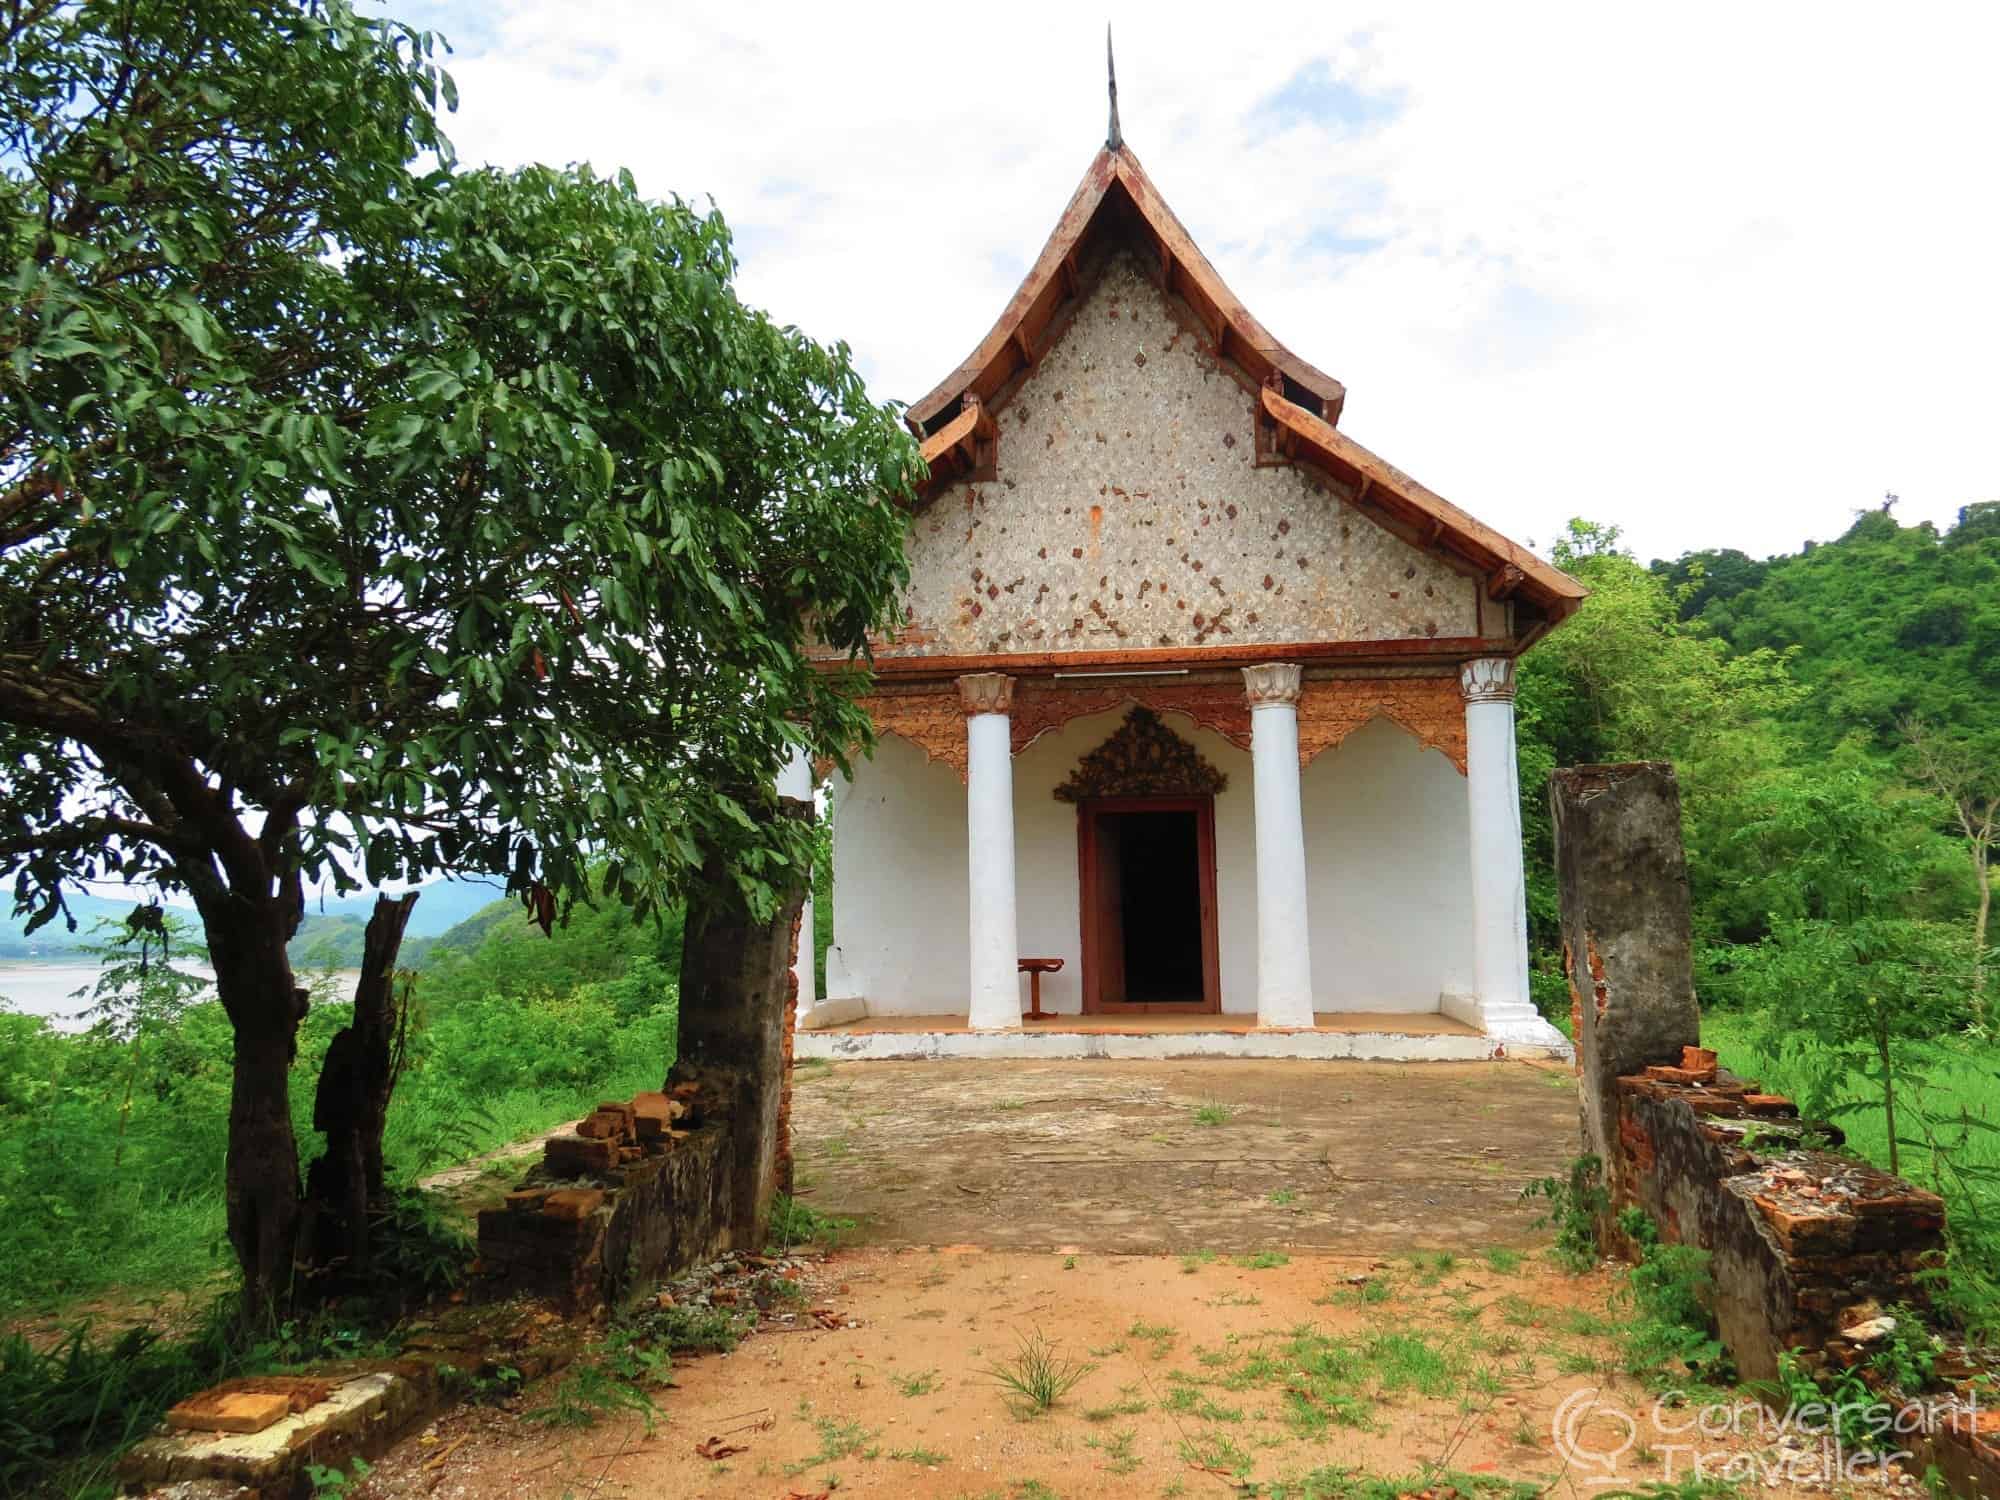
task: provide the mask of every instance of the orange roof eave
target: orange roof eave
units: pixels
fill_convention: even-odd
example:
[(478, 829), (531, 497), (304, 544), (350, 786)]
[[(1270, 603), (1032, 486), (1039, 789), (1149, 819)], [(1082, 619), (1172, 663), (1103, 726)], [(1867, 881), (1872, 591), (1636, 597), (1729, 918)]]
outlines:
[(1341, 383), (1285, 348), (1232, 294), (1151, 182), (1129, 147), (1102, 148), (1089, 166), (1042, 251), (995, 324), (968, 359), (932, 391), (908, 408), (907, 419), (920, 436), (931, 436), (939, 419), (970, 392), (988, 401), (1033, 359), (1025, 328), (1032, 310), (1046, 301), (1052, 286), (1075, 278), (1077, 251), (1103, 216), (1115, 184), (1155, 239), (1169, 285), (1209, 321), (1219, 349), (1229, 354), (1259, 383), (1277, 371), (1323, 403), (1326, 414), (1337, 422), (1346, 392)]
[(1573, 613), (1588, 593), (1584, 585), (1448, 501), (1319, 418), (1266, 387), (1262, 394), (1262, 408), (1290, 438), (1291, 457), (1300, 457), (1355, 483), (1360, 504), (1374, 501), (1400, 513), (1402, 519), (1427, 527), (1435, 538), (1488, 569), (1487, 590), (1491, 597), (1502, 598), (1517, 591), (1540, 606), (1553, 624)]

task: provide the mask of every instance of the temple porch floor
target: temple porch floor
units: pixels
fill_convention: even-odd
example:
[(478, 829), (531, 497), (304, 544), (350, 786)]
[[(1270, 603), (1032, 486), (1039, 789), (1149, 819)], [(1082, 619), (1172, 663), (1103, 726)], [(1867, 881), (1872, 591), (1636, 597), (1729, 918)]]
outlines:
[(1426, 1012), (1328, 1012), (1316, 1014), (1313, 1030), (1263, 1030), (1250, 1014), (1059, 1015), (1004, 1030), (973, 1031), (963, 1015), (870, 1016), (797, 1031), (794, 1057), (833, 1060), (947, 1059), (1151, 1059), (1221, 1057), (1419, 1061), (1474, 1061), (1506, 1056), (1548, 1057), (1550, 1050), (1504, 1045), (1451, 1017)]

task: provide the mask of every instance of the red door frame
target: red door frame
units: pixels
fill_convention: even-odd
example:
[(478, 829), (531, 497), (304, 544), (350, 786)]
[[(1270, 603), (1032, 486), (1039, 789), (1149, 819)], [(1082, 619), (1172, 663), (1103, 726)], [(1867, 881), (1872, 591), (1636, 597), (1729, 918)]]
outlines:
[[(1078, 824), (1082, 1012), (1086, 1014), (1221, 1013), (1213, 796), (1117, 797), (1086, 799), (1077, 802)], [(1178, 812), (1191, 810), (1196, 816), (1199, 905), (1202, 934), (1203, 999), (1198, 1002), (1105, 1002), (1098, 993), (1104, 964), (1099, 952), (1101, 919), (1097, 898), (1099, 872), (1097, 818), (1104, 813)]]

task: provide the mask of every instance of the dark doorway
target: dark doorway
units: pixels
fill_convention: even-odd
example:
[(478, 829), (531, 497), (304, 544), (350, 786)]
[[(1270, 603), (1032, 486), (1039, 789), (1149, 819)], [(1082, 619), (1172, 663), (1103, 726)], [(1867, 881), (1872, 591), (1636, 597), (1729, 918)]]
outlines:
[(1086, 1012), (1219, 1011), (1216, 956), (1212, 798), (1098, 799), (1079, 804), (1079, 844), (1082, 902), (1084, 1007)]

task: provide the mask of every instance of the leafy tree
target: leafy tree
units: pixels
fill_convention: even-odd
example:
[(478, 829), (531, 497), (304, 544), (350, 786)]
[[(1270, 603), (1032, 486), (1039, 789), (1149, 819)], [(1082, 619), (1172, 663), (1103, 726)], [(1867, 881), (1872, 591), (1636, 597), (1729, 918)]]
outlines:
[(2000, 501), (1964, 507), (1956, 527), (1941, 535), (1929, 523), (1902, 526), (1885, 510), (1865, 511), (1839, 540), (1729, 572), (1731, 587), (1710, 589), (1707, 570), (1729, 554), (1697, 553), (1652, 568), (1675, 585), (1693, 585), (1683, 609), (1738, 651), (1794, 648), (1792, 672), (1809, 693), (1794, 721), (1805, 752), (1823, 758), (1845, 741), (1880, 759), (1886, 777), (1903, 751), (1902, 723), (1914, 716), (1942, 731), (1980, 741), (2000, 734), (2000, 503)]
[(1982, 746), (1963, 736), (1947, 735), (1912, 717), (1902, 725), (1917, 779), (1944, 803), (1969, 856), (1975, 889), (1975, 902), (1972, 934), (1974, 970), (1972, 984), (1975, 1019), (1983, 1019), (1984, 962), (1992, 900), (1992, 863), (1994, 851), (2000, 848), (2000, 735)]
[(1741, 857), (1729, 839), (1748, 794), (1781, 772), (1791, 753), (1783, 719), (1800, 697), (1783, 652), (1734, 652), (1703, 625), (1682, 620), (1679, 606), (1686, 590), (1643, 568), (1623, 549), (1616, 528), (1576, 520), (1552, 549), (1554, 561), (1591, 587), (1587, 607), (1520, 661), (1517, 707), (1531, 930), (1539, 954), (1538, 989), (1567, 998), (1552, 956), (1557, 923), (1552, 836), (1545, 796), (1549, 772), (1561, 765), (1640, 759), (1674, 761), (1681, 783), (1697, 928), (1703, 937), (1732, 932), (1756, 936), (1763, 918), (1735, 900), (1728, 872)]
[(1843, 1096), (1854, 1078), (1871, 1083), (1886, 1116), (1890, 1171), (1899, 1171), (1898, 1095), (1921, 1077), (1934, 1042), (1966, 1020), (1969, 971), (1965, 936), (1945, 926), (1906, 915), (1925, 864), (1926, 810), (1918, 799), (1886, 800), (1868, 774), (1852, 769), (1778, 785), (1767, 792), (1737, 835), (1765, 869), (1755, 888), (1773, 904), (1771, 936), (1732, 955), (1742, 990), (1758, 1011), (1764, 1044), (1790, 1061), (1803, 1085), (1801, 1104), (1812, 1113), (1836, 1115), (1854, 1107)]
[(892, 615), (903, 568), (899, 495), (920, 461), (892, 411), (870, 404), (844, 346), (824, 347), (742, 305), (723, 219), (578, 170), (454, 173), (432, 109), (451, 92), (427, 34), (356, 15), (344, 0), (88, 0), (14, 9), (0, 23), (0, 248), (13, 288), (0, 320), (0, 863), (21, 908), (50, 921), (75, 881), (116, 877), (189, 892), (199, 914), (235, 1044), (227, 1176), (229, 1228), (252, 1311), (285, 1293), (301, 1200), (286, 1074), (304, 1004), (285, 952), (313, 882), (345, 889), (448, 872), (504, 875), (542, 914), (597, 893), (586, 869), (603, 861), (602, 895), (643, 909), (677, 899), (710, 860), (750, 912), (768, 912), (802, 871), (810, 830), (775, 813), (770, 781), (792, 744), (839, 759), (869, 731), (839, 678), (813, 669), (809, 643), (852, 654)]
[(137, 907), (122, 923), (100, 919), (96, 925), (100, 940), (85, 951), (101, 965), (91, 986), (77, 994), (90, 1000), (83, 1014), (97, 1038), (124, 1047), (128, 1056), (123, 1079), (113, 1168), (121, 1167), (135, 1093), (147, 1065), (149, 1048), (176, 1029), (184, 1015), (209, 989), (208, 977), (174, 964), (176, 950), (182, 958), (201, 953), (186, 922), (157, 905)]

